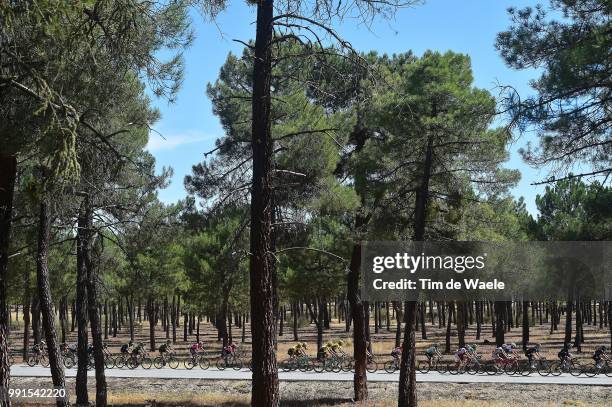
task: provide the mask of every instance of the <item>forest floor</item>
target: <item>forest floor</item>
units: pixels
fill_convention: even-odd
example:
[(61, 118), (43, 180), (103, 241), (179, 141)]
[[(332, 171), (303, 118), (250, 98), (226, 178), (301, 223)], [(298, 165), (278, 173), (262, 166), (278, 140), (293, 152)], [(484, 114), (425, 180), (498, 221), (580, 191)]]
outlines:
[[(503, 406), (518, 407), (532, 406), (539, 407), (557, 406), (568, 407), (607, 406), (612, 398), (612, 387), (596, 386), (562, 385), (470, 384), (448, 383), (419, 383), (417, 388), (419, 405), (425, 407), (499, 407)], [(249, 405), (251, 386), (250, 381), (232, 381), (192, 379), (162, 379), (108, 378), (109, 404), (117, 406), (199, 406), (245, 407)], [(294, 407), (321, 406), (347, 407), (355, 405), (350, 398), (353, 392), (351, 382), (280, 382), (281, 405)], [(358, 405), (371, 407), (396, 406), (397, 383), (369, 383), (369, 402)], [(49, 387), (50, 378), (13, 378), (11, 385), (24, 388)], [(52, 404), (53, 400), (20, 399), (15, 401), (16, 405), (31, 406)], [(74, 394), (74, 378), (68, 380), (69, 394)], [(95, 397), (93, 393), (93, 378), (90, 378), (91, 401)]]

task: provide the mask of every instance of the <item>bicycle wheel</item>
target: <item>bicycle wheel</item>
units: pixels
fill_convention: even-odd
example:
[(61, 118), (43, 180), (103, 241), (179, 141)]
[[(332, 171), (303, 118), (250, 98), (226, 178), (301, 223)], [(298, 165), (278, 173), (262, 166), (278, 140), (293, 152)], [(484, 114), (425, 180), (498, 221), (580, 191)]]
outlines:
[(237, 371), (241, 369), (243, 365), (243, 363), (240, 358), (236, 357), (231, 361), (231, 367), (235, 370)]
[(49, 367), (49, 361), (48, 356), (43, 354), (40, 358), (40, 362), (41, 366), (45, 367)]
[(32, 367), (36, 365), (38, 361), (35, 355), (29, 355), (26, 362), (28, 366)]
[(153, 363), (156, 368), (159, 369), (163, 368), (165, 364), (165, 361), (159, 356), (154, 359)]
[(126, 361), (124, 357), (120, 356), (118, 356), (115, 360), (115, 366), (120, 369), (126, 366)]
[(68, 356), (67, 356), (63, 358), (63, 364), (65, 368), (69, 369), (73, 367), (74, 367), (75, 363), (74, 359), (72, 357)]
[(537, 362), (536, 367), (538, 374), (542, 376), (548, 376), (551, 374), (549, 361), (541, 360)]
[(504, 368), (504, 373), (511, 376), (516, 374), (519, 373), (518, 368), (519, 370), (518, 363), (516, 360), (512, 362), (505, 365)]
[(556, 361), (551, 364), (550, 369), (551, 375), (556, 376), (560, 376), (562, 372), (561, 363), (558, 361)]
[(417, 364), (417, 370), (421, 373), (425, 374), (429, 372), (431, 368), (431, 366), (429, 362), (424, 360), (420, 360)]
[(569, 370), (570, 374), (575, 377), (576, 377), (580, 376), (583, 372), (583, 368), (582, 367), (578, 361), (571, 361), (570, 363)]
[(600, 368), (594, 363), (586, 366), (583, 370), (585, 376), (589, 377), (593, 377), (599, 374)]
[(208, 358), (204, 357), (200, 357), (199, 362), (199, 367), (203, 370), (207, 370), (210, 366), (210, 361)]
[(448, 371), (448, 364), (440, 360), (438, 360), (433, 367), (433, 369), (437, 372), (441, 374), (447, 373)]
[(602, 374), (604, 374), (609, 377), (612, 377), (612, 366), (608, 363), (610, 362), (606, 362), (602, 368), (601, 371)]
[(331, 364), (331, 371), (335, 373), (338, 373), (342, 371), (342, 362), (338, 360), (334, 360)]
[(220, 370), (225, 370), (225, 369), (227, 366), (227, 362), (225, 359), (221, 358), (216, 361), (216, 367)]
[(397, 366), (395, 362), (392, 360), (390, 361), (385, 362), (384, 366), (384, 370), (388, 373), (393, 373), (397, 370)]
[(317, 360), (314, 364), (313, 368), (316, 373), (322, 373), (325, 369), (324, 362)]
[(292, 370), (293, 368), (291, 361), (292, 360), (285, 360), (280, 363), (280, 369), (285, 372), (288, 372)]
[(367, 364), (366, 369), (369, 373), (374, 373), (378, 370), (378, 366), (376, 362), (375, 361), (371, 361)]
[(500, 370), (497, 364), (498, 363), (493, 362), (493, 363), (488, 364), (485, 369), (485, 372), (489, 375), (495, 375), (501, 372), (500, 371)]
[(150, 369), (152, 365), (152, 360), (148, 357), (144, 357), (140, 363), (144, 370), (145, 369)]
[(130, 357), (126, 362), (126, 366), (130, 369), (134, 369), (139, 366), (139, 362), (136, 357)]
[(306, 358), (302, 358), (297, 363), (299, 371), (304, 372), (312, 370), (311, 362), (310, 360)]
[(448, 368), (448, 372), (452, 375), (458, 375), (459, 373), (459, 367), (456, 362), (454, 363), (449, 363)]
[(110, 369), (114, 368), (115, 366), (115, 361), (113, 357), (109, 355), (110, 356), (106, 356), (104, 361), (105, 367), (105, 368)]
[(179, 363), (178, 359), (174, 356), (170, 356), (168, 361), (168, 365), (171, 369), (175, 369), (178, 368), (179, 364)]
[(342, 371), (346, 372), (350, 372), (353, 368), (353, 361), (348, 358), (342, 358), (339, 362), (339, 364), (341, 368)]
[(474, 362), (468, 365), (465, 370), (468, 374), (473, 375), (477, 374), (482, 371), (482, 368), (479, 362)]
[(190, 358), (186, 358), (183, 362), (184, 367), (188, 370), (190, 370), (194, 368), (197, 364), (196, 360), (192, 357), (188, 357)]

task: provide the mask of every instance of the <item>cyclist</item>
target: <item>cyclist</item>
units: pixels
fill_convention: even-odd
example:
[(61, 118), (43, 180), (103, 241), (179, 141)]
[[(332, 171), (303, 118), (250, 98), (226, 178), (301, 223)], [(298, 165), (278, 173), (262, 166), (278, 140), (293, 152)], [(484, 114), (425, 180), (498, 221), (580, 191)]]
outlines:
[(540, 357), (539, 353), (540, 351), (540, 344), (536, 344), (536, 345), (529, 347), (524, 351), (525, 355), (527, 358), (530, 366), (533, 368), (533, 363), (536, 357), (539, 359)]
[(123, 354), (128, 354), (132, 352), (133, 348), (133, 341), (131, 340), (127, 343), (125, 343), (121, 346), (120, 351)]
[(46, 342), (41, 340), (41, 342), (33, 345), (32, 350), (32, 352), (36, 353), (39, 356), (44, 353), (44, 352), (46, 348)]
[(318, 360), (322, 360), (328, 357), (330, 350), (331, 346), (327, 346), (330, 344), (324, 344), (319, 350), (317, 356)]
[(455, 364), (455, 368), (457, 368), (461, 365), (466, 361), (468, 354), (468, 350), (464, 347), (460, 347), (454, 354)]
[(429, 364), (431, 365), (432, 359), (434, 357), (441, 357), (442, 355), (438, 349), (438, 345), (439, 344), (435, 343), (424, 351), (427, 358)]
[(143, 343), (139, 342), (133, 347), (132, 353), (133, 355), (138, 356), (146, 354), (146, 351)]
[(601, 366), (602, 357), (605, 356), (607, 349), (605, 346), (599, 346), (595, 351), (592, 357), (594, 360), (598, 369), (602, 367)]
[(396, 347), (392, 350), (391, 355), (394, 361), (397, 363), (401, 357), (401, 355), (403, 351), (403, 343), (401, 346), (397, 347)]
[(203, 350), (203, 345), (202, 341), (199, 341), (192, 344), (189, 349), (191, 357), (195, 359), (198, 355), (199, 352)]
[(334, 356), (339, 357), (343, 355), (345, 353), (344, 352), (342, 348), (343, 342), (341, 341), (336, 341), (338, 342), (333, 342), (332, 345), (330, 349), (330, 353)]
[(166, 354), (168, 354), (171, 350), (172, 352), (171, 342), (172, 341), (168, 340), (166, 342), (161, 345), (160, 346), (158, 350), (160, 355), (163, 361), (164, 360), (165, 361)]
[(503, 344), (499, 347), (497, 347), (495, 351), (493, 353), (494, 358), (497, 359), (510, 359), (514, 357), (514, 349), (516, 349), (516, 344), (514, 343), (510, 343), (512, 344)]
[(222, 348), (222, 355), (225, 359), (225, 357), (233, 356), (235, 353), (237, 347), (232, 341), (232, 343)]

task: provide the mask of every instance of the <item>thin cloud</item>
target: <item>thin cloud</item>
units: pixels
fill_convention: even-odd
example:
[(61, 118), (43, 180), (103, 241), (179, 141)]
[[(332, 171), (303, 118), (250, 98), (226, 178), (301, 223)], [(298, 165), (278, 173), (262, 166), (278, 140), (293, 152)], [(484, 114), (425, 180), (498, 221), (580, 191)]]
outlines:
[(210, 140), (214, 140), (217, 136), (206, 134), (196, 131), (190, 131), (176, 134), (166, 133), (160, 134), (153, 132), (149, 135), (149, 139), (146, 148), (151, 152), (174, 150), (178, 147), (185, 145), (198, 143)]

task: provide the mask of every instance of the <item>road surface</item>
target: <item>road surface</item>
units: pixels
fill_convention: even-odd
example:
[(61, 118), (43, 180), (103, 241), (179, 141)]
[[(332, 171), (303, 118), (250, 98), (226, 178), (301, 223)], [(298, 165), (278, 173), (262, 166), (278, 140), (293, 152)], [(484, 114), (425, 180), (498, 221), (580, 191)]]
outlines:
[[(416, 373), (417, 382), (466, 383), (499, 383), (522, 384), (551, 384), (592, 385), (612, 386), (612, 377), (601, 375), (590, 378), (583, 375), (576, 377), (566, 374), (543, 377), (537, 374), (529, 376), (488, 375), (484, 374), (471, 375), (465, 374), (459, 375), (441, 374), (437, 372), (431, 372), (427, 374)], [(146, 370), (139, 367), (133, 370), (125, 369), (109, 369), (105, 371), (107, 377), (151, 378), (168, 379), (199, 379), (222, 380), (251, 380), (251, 373), (247, 368), (239, 371), (231, 370), (219, 370), (215, 368), (204, 370), (197, 368), (192, 370), (180, 369), (173, 370), (168, 368), (160, 369), (153, 368)], [(328, 373), (304, 372), (284, 372), (280, 371), (279, 376), (280, 381), (353, 381), (353, 372)], [(31, 367), (25, 365), (12, 365), (10, 374), (16, 377), (50, 377), (50, 369), (39, 366)], [(399, 372), (392, 374), (381, 371), (367, 374), (368, 380), (375, 382), (397, 382), (399, 378)], [(76, 377), (76, 369), (66, 369), (66, 377)], [(89, 376), (94, 376), (94, 371), (88, 371)]]

